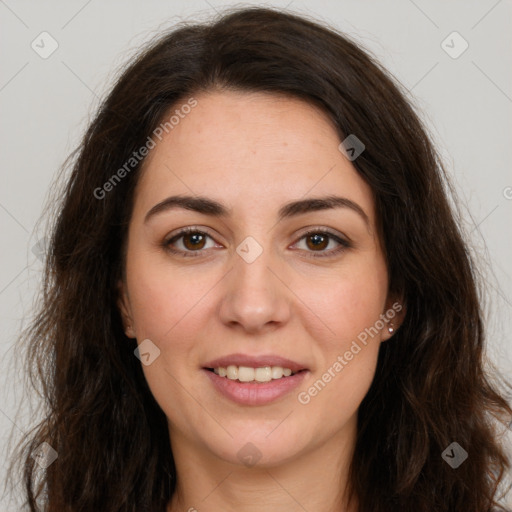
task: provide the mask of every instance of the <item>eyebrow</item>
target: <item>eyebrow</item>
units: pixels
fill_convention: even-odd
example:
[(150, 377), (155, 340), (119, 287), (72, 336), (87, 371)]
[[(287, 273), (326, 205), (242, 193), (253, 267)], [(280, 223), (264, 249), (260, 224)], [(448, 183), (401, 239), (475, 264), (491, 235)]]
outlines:
[[(145, 216), (144, 223), (148, 222), (151, 217), (174, 208), (180, 208), (193, 211), (214, 217), (225, 218), (231, 214), (231, 210), (226, 207), (218, 201), (202, 196), (175, 195), (169, 197), (158, 203), (149, 210)], [(278, 221), (311, 212), (339, 208), (348, 208), (356, 212), (364, 221), (369, 226), (370, 224), (369, 217), (361, 207), (353, 201), (347, 198), (338, 196), (331, 195), (329, 196), (305, 199), (290, 202), (281, 207), (278, 213)]]

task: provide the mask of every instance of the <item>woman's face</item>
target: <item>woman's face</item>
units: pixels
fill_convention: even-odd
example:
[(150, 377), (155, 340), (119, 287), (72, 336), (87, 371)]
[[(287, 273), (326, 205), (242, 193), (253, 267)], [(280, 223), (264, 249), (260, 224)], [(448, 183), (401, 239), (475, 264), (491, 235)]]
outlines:
[[(128, 335), (136, 336), (145, 376), (153, 395), (167, 417), (173, 451), (187, 445), (205, 458), (239, 464), (273, 464), (293, 460), (328, 443), (353, 445), (357, 410), (373, 379), (380, 343), (389, 337), (386, 317), (397, 327), (398, 317), (387, 294), (388, 278), (383, 253), (378, 241), (373, 198), (369, 186), (360, 178), (349, 159), (339, 150), (340, 140), (325, 114), (300, 100), (259, 93), (215, 92), (196, 96), (197, 105), (181, 117), (148, 154), (135, 194), (134, 207), (129, 227), (126, 268), (120, 304)], [(241, 382), (222, 376), (226, 367), (232, 378), (265, 380), (281, 375), (281, 366), (298, 373), (262, 382)], [(168, 199), (174, 196), (189, 197), (187, 209)], [(339, 201), (324, 202), (328, 196)], [(179, 235), (185, 227), (192, 232)]]

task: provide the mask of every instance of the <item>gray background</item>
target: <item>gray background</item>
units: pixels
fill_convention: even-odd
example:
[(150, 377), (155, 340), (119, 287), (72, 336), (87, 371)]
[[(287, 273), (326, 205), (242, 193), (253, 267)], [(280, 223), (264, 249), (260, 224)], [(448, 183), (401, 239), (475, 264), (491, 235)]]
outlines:
[[(1, 159), (0, 216), (1, 238), (0, 292), (1, 336), (0, 444), (3, 456), (0, 482), (5, 478), (7, 439), (13, 428), (16, 442), (36, 422), (37, 397), (24, 396), (20, 372), (23, 355), (15, 344), (17, 334), (30, 318), (42, 267), (36, 244), (45, 237), (43, 226), (36, 231), (52, 180), (70, 152), (74, 149), (98, 102), (108, 89), (118, 67), (143, 43), (163, 29), (183, 20), (204, 20), (227, 5), (250, 5), (218, 0), (168, 1), (44, 1), (0, 0), (0, 115)], [(481, 262), (488, 292), (487, 319), (489, 343), (488, 357), (512, 378), (512, 240), (510, 227), (512, 218), (512, 69), (510, 53), (512, 46), (512, 1), (502, 0), (421, 1), (417, 0), (377, 1), (287, 0), (266, 3), (309, 15), (343, 30), (372, 52), (410, 92), (410, 98), (418, 109), (446, 163), (462, 205), (464, 227), (474, 247), (477, 260)], [(0, 509), (7, 511), (20, 510), (11, 497), (4, 495)], [(47, 59), (39, 55), (51, 49), (51, 38), (39, 35), (46, 30), (59, 46)], [(456, 30), (464, 40), (450, 34)], [(469, 46), (461, 55), (465, 40)]]

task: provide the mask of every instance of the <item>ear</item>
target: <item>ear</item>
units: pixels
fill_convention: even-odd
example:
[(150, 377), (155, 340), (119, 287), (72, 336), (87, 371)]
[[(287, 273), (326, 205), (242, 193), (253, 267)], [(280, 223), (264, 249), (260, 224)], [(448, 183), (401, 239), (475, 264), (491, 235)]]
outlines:
[(381, 341), (386, 341), (390, 339), (400, 327), (402, 324), (406, 314), (406, 308), (405, 301), (401, 298), (398, 299), (394, 298), (389, 298), (386, 303), (386, 307), (381, 317), (384, 321), (385, 325), (382, 331)]
[(130, 301), (127, 292), (126, 288), (126, 284), (120, 279), (117, 286), (118, 292), (117, 305), (119, 309), (123, 324), (126, 336), (130, 338), (136, 338), (136, 336), (132, 314)]

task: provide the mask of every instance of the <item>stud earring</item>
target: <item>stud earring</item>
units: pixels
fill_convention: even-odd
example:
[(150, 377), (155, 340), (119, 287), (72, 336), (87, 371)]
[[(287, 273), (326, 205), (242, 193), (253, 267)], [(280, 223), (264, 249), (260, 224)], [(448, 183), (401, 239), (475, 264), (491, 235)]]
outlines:
[(394, 333), (394, 329), (392, 325), (392, 324), (388, 327), (388, 331), (390, 335)]

